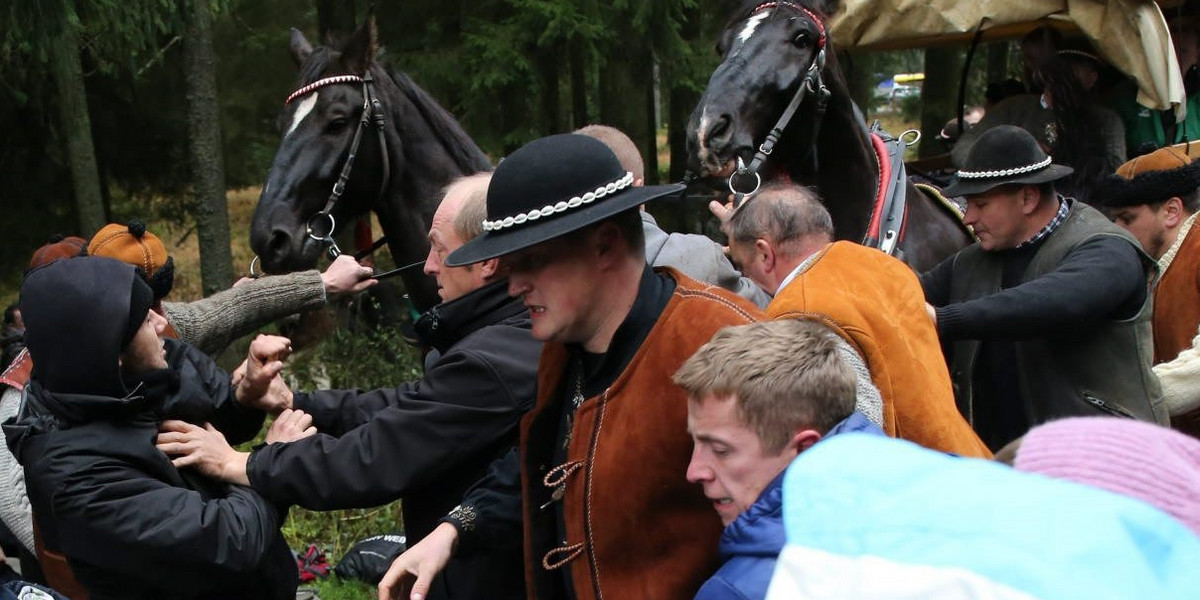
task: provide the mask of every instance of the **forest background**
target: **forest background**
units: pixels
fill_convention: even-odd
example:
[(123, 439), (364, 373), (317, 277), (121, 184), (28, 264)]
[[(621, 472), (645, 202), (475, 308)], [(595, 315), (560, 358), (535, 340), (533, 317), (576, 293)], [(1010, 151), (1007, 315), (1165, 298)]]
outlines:
[[(369, 7), (359, 0), (9, 0), (0, 4), (0, 288), (0, 305), (14, 302), (30, 253), (54, 234), (89, 236), (105, 223), (140, 217), (164, 238), (177, 260), (176, 300), (192, 299), (226, 288), (248, 263), (248, 220), (281, 135), (275, 123), (284, 98), (295, 87), (296, 70), (288, 51), (289, 27), (299, 28), (314, 44), (346, 36), (364, 21)], [(385, 62), (409, 74), (457, 118), (494, 161), (531, 139), (597, 122), (627, 131), (643, 150), (649, 183), (680, 180), (685, 163), (684, 127), (718, 59), (713, 47), (734, 2), (707, 0), (407, 0), (374, 6)], [(891, 129), (920, 126), (926, 138), (921, 154), (940, 153), (935, 136), (953, 112), (965, 47), (843, 56), (841, 61), (853, 94), (870, 118), (882, 117)], [(359, 337), (343, 331), (296, 369), (299, 385), (393, 385), (418, 374), (416, 359), (393, 334)], [(295, 510), (287, 532), (295, 547), (311, 541), (331, 550), (335, 560), (356, 537), (400, 526), (395, 507), (322, 516)], [(968, 81), (968, 104), (979, 104), (985, 82), (1003, 79), (1016, 69), (1015, 43), (985, 44)], [(921, 93), (894, 104), (876, 98), (875, 86), (897, 73), (929, 73)], [(337, 357), (372, 355), (385, 357), (353, 369), (339, 367)]]

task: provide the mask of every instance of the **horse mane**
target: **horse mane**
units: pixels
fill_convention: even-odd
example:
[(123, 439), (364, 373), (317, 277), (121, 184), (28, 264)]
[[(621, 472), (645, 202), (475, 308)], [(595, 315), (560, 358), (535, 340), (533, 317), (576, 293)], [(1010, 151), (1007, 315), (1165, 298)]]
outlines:
[(415, 107), (430, 127), (447, 152), (465, 173), (469, 173), (492, 170), (492, 165), (487, 157), (454, 117), (413, 81), (406, 73), (384, 66), (384, 70), (401, 91)]
[[(454, 162), (465, 174), (491, 170), (492, 166), (488, 158), (477, 145), (466, 133), (456, 119), (413, 81), (409, 75), (373, 60), (373, 65), (377, 65), (415, 107)], [(335, 51), (324, 45), (314, 49), (300, 71), (300, 86), (312, 83), (322, 78), (335, 57)]]

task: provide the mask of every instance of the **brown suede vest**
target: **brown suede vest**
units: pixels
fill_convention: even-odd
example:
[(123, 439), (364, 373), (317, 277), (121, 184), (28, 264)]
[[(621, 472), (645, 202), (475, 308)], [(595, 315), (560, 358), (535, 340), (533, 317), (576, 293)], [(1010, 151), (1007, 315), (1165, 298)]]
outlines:
[(1154, 364), (1168, 362), (1176, 358), (1180, 352), (1190, 347), (1200, 325), (1200, 226), (1193, 226), (1187, 233), (1168, 269), (1164, 272), (1155, 290), (1153, 322), (1154, 344)]
[(862, 356), (884, 401), (884, 430), (888, 435), (908, 440), (932, 449), (973, 457), (991, 458), (991, 453), (956, 408), (950, 380), (935, 328), (926, 313), (924, 295), (917, 277), (907, 265), (883, 252), (841, 240), (827, 246), (813, 264), (781, 290), (766, 309), (771, 318), (816, 318), (838, 331)]
[[(1151, 313), (1152, 301), (1148, 299), (1135, 317), (1123, 321), (1099, 320), (1066, 334), (1023, 340), (1016, 343), (1020, 397), (1012, 399), (1011, 409), (1027, 415), (1030, 427), (1057, 418), (1069, 416), (1120, 416), (1167, 424), (1167, 417), (1158, 380), (1151, 369), (1152, 348)], [(1068, 253), (1082, 243), (1097, 236), (1115, 236), (1127, 241), (1138, 251), (1151, 274), (1156, 272), (1155, 262), (1143, 253), (1137, 240), (1094, 209), (1080, 202), (1075, 202), (1068, 216), (1037, 251), (1024, 275), (1023, 283), (1038, 278), (1056, 269)], [(984, 251), (976, 244), (959, 252), (955, 257), (950, 302), (957, 303), (982, 297), (1001, 290), (1002, 262), (997, 254)], [(959, 408), (971, 420), (973, 413), (973, 389), (975, 362), (980, 347), (980, 340), (961, 340), (954, 343), (951, 375)]]
[[(557, 431), (568, 353), (562, 344), (546, 343), (539, 365), (537, 405), (521, 421), (522, 482), (528, 598), (546, 599), (560, 568), (569, 568), (578, 600), (621, 599), (691, 600), (703, 582), (719, 567), (717, 548), (723, 525), (699, 486), (685, 480), (693, 445), (687, 430), (687, 395), (670, 380), (681, 364), (723, 327), (759, 321), (764, 315), (749, 302), (724, 290), (697, 282), (672, 269), (664, 269), (679, 285), (629, 365), (602, 394), (585, 400), (574, 417), (566, 464), (551, 463), (555, 445), (561, 444)], [(543, 509), (556, 485), (545, 485), (546, 474), (565, 476), (564, 512), (565, 540), (557, 539), (550, 506)], [(549, 540), (559, 547), (543, 555), (542, 549)]]

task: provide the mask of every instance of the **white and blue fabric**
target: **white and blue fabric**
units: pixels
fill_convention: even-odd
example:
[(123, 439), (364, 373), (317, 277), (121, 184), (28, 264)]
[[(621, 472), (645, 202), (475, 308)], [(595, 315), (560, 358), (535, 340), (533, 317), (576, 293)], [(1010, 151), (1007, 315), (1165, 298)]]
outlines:
[(1018, 472), (1000, 464), (940, 454), (901, 440), (849, 433), (824, 441), (805, 452), (789, 467), (784, 479), (784, 522), (787, 540), (767, 594), (767, 600), (939, 600), (1021, 600), (1192, 599), (1200, 597), (1200, 538), (1167, 514), (1140, 501), (1081, 485)]

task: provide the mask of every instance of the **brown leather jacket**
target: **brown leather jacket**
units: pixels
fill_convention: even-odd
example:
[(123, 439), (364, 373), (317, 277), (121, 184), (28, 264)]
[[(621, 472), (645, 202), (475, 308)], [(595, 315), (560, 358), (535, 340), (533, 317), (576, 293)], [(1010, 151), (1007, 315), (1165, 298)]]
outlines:
[(916, 276), (907, 265), (877, 250), (842, 240), (827, 246), (811, 266), (780, 290), (766, 310), (771, 318), (813, 318), (829, 326), (843, 336), (862, 356), (884, 401), (884, 430), (890, 436), (902, 438), (932, 449), (973, 457), (991, 458), (991, 453), (957, 409), (949, 375), (934, 326), (926, 314), (924, 293)]
[(686, 481), (685, 476), (693, 445), (686, 427), (687, 397), (670, 379), (680, 366), (721, 327), (758, 321), (764, 315), (749, 302), (725, 290), (697, 282), (670, 268), (662, 269), (678, 283), (674, 293), (634, 357), (612, 385), (600, 395), (586, 399), (575, 414), (567, 454), (564, 497), (565, 543), (542, 556), (535, 541), (555, 535), (540, 507), (549, 501), (554, 488), (544, 484), (558, 439), (559, 408), (569, 352), (562, 344), (546, 344), (539, 365), (538, 397), (535, 408), (524, 417), (521, 428), (522, 484), (528, 597), (542, 599), (561, 568), (570, 568), (575, 597), (581, 600), (652, 598), (658, 600), (689, 600), (719, 565), (717, 547), (723, 524), (699, 487)]

